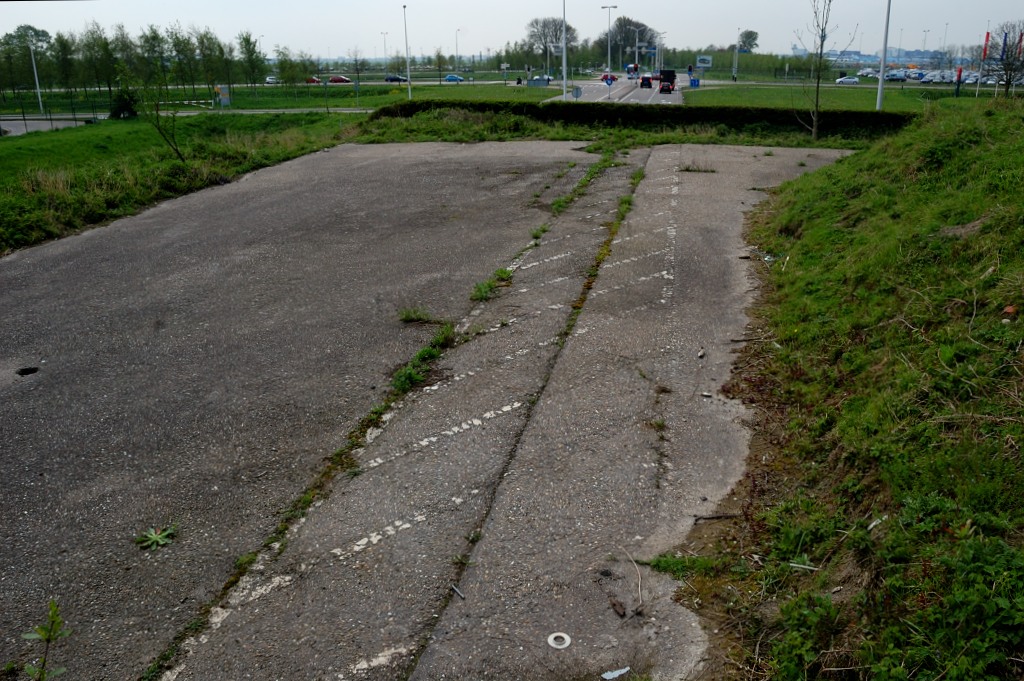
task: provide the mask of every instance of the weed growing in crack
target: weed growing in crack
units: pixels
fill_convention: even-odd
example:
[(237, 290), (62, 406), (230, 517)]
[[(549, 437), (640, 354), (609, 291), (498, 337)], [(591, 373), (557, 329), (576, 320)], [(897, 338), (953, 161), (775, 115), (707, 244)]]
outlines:
[(235, 561), (235, 570), (245, 570), (255, 563), (259, 554), (255, 552), (248, 552), (238, 557)]
[(715, 173), (718, 171), (710, 166), (694, 161), (679, 166), (678, 172), (697, 173)]
[(476, 284), (470, 297), (472, 301), (483, 302), (489, 300), (494, 296), (498, 287), (498, 283), (494, 278)]
[(545, 223), (531, 232), (531, 238), (536, 241), (539, 241), (550, 229), (549, 225)]
[(427, 311), (418, 307), (406, 308), (399, 311), (399, 320), (405, 323), (427, 323), (435, 321), (432, 315)]
[(43, 653), (36, 664), (29, 663), (25, 665), (24, 671), (32, 679), (36, 681), (43, 681), (57, 676), (65, 672), (65, 668), (55, 667), (48, 670), (49, 654), (49, 649), (54, 642), (71, 634), (70, 630), (65, 628), (57, 603), (51, 599), (48, 606), (47, 622), (43, 625), (36, 627), (30, 632), (22, 634), (22, 638), (30, 640), (38, 640), (44, 643)]
[(445, 322), (435, 334), (430, 343), (432, 347), (439, 349), (443, 349), (452, 347), (457, 343), (458, 339), (453, 323)]
[(403, 393), (407, 393), (412, 390), (415, 386), (425, 381), (426, 377), (421, 371), (418, 365), (411, 363), (396, 371), (392, 379), (391, 385), (396, 392)]

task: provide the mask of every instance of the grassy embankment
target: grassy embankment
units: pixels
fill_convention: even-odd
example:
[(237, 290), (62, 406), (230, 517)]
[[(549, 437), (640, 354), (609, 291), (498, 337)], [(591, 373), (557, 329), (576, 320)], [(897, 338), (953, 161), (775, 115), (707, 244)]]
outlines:
[(178, 162), (153, 128), (143, 121), (110, 121), (95, 125), (0, 139), (0, 254), (8, 249), (26, 246), (133, 213), (154, 202), (231, 180), (241, 174), (336, 144), (340, 140), (339, 117), (320, 114), (277, 114), (269, 116), (213, 115), (180, 118), (177, 122), (177, 139), (189, 162)]
[[(793, 84), (788, 85), (704, 86), (694, 89), (680, 87), (687, 106), (708, 107), (734, 106), (788, 108), (801, 111), (811, 109), (814, 99), (814, 83)], [(974, 109), (979, 103), (973, 90), (963, 88), (961, 98), (953, 97), (951, 87), (896, 83), (885, 85), (883, 99), (883, 108), (887, 111), (916, 113), (940, 104), (945, 107)], [(863, 86), (837, 86), (831, 82), (823, 83), (820, 92), (822, 110), (839, 109), (853, 111), (872, 111), (876, 109), (877, 86), (867, 81)], [(992, 92), (982, 93), (981, 103), (992, 97)]]
[[(97, 125), (2, 139), (0, 149), (0, 253), (69, 234), (86, 227), (131, 214), (151, 203), (233, 179), (241, 174), (348, 140), (368, 143), (437, 140), (464, 142), (518, 139), (590, 140), (594, 152), (607, 152), (645, 145), (679, 142), (746, 143), (793, 146), (809, 143), (806, 134), (765, 131), (738, 132), (710, 126), (641, 128), (542, 123), (521, 115), (482, 115), (447, 108), (407, 118), (360, 123), (365, 117), (320, 113), (277, 114), (262, 116), (223, 113), (178, 117), (178, 140), (188, 162), (180, 164), (151, 127), (142, 121), (104, 121)], [(557, 95), (557, 88), (536, 88), (466, 85), (416, 86), (413, 95), (422, 99), (461, 101), (497, 100), (531, 102)], [(380, 88), (378, 104), (401, 102), (408, 98), (404, 87)], [(832, 139), (821, 143), (830, 146), (864, 146), (861, 140)], [(285, 89), (261, 88), (260, 108), (279, 103), (267, 100), (265, 90), (283, 93)], [(354, 88), (340, 86), (331, 92), (354, 93)], [(247, 103), (233, 94), (236, 109)]]
[(754, 405), (763, 418), (757, 450), (731, 510), (736, 518), (697, 525), (695, 553), (666, 556), (655, 563), (687, 581), (679, 599), (701, 609), (734, 648), (720, 675), (739, 678), (920, 679), (964, 680), (1021, 678), (1024, 673), (1024, 470), (1021, 459), (1024, 431), (1024, 105), (1000, 101), (952, 111), (932, 111), (910, 128), (828, 168), (785, 185), (754, 218), (750, 238), (764, 256), (766, 286), (748, 346), (729, 390)]

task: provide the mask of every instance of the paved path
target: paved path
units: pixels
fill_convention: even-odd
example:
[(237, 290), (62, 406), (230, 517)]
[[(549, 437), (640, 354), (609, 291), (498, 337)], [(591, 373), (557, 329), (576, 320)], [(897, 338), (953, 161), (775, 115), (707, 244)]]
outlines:
[[(720, 396), (750, 295), (740, 232), (744, 212), (764, 196), (756, 190), (831, 161), (835, 152), (724, 147), (669, 146), (634, 152), (556, 219), (544, 207), (575, 184), (593, 158), (566, 144), (514, 144), (338, 147), (160, 207), (137, 218), (0, 260), (0, 424), (4, 469), (12, 471), (3, 496), (3, 658), (28, 654), (17, 635), (39, 619), (47, 597), (57, 596), (75, 633), (59, 651), (88, 678), (135, 678), (220, 589), (238, 556), (257, 549), (278, 515), (381, 393), (387, 376), (429, 338), (432, 329), (398, 324), (397, 310), (421, 305), (476, 335), (442, 359), (438, 381), (404, 399), (358, 456), (363, 474), (335, 481), (332, 494), (291, 531), (284, 552), (262, 551), (254, 567), (212, 612), (201, 635), (187, 641), (168, 678), (552, 678), (652, 665), (662, 678), (685, 678), (699, 666), (705, 640), (695, 616), (670, 600), (677, 584), (632, 562), (672, 548), (739, 476), (747, 445), (739, 408)], [(583, 285), (630, 179), (639, 168), (645, 171), (631, 212), (589, 292)], [(130, 542), (135, 532), (169, 518), (180, 524), (180, 540), (156, 554), (141, 553)], [(467, 293), (498, 267), (514, 268), (513, 284), (492, 301), (472, 305)], [(581, 313), (565, 343), (557, 340), (585, 295)], [(529, 231), (546, 224), (551, 228), (532, 249)], [(547, 642), (558, 631), (571, 639), (562, 651)], [(681, 172), (696, 165), (716, 172)]]

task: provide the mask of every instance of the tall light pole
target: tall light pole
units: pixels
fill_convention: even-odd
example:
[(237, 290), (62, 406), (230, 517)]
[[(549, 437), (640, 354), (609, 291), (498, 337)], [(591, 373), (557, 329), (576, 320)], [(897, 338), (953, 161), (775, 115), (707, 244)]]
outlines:
[(603, 6), (600, 8), (608, 10), (608, 22), (607, 45), (608, 50), (607, 53), (607, 61), (606, 66), (609, 76), (612, 72), (611, 63), (611, 10), (617, 8), (616, 4), (608, 6)]
[(35, 39), (35, 34), (33, 31), (28, 40), (28, 45), (30, 52), (31, 61), (32, 65), (35, 84), (36, 88), (37, 98), (41, 115), (44, 115), (44, 109), (41, 97), (41, 93), (38, 76), (34, 52), (34, 48), (33, 43)]
[(947, 41), (948, 31), (948, 22), (946, 22), (944, 32), (942, 46), (941, 50), (942, 54), (942, 62), (940, 66), (944, 65), (946, 53), (948, 52), (948, 45)]
[(456, 73), (459, 73), (459, 57), (458, 36), (460, 29), (457, 28), (455, 35), (455, 69)]
[(406, 57), (407, 73), (406, 77), (408, 90), (408, 99), (412, 101), (411, 78), (411, 71), (410, 56), (408, 42), (408, 34), (406, 12), (406, 5), (403, 5), (403, 19)]
[[(638, 66), (639, 42), (639, 27), (631, 27), (631, 29), (635, 31), (634, 70), (635, 71)], [(637, 84), (639, 84), (639, 74), (635, 73)]]
[(738, 68), (738, 59), (740, 44), (740, 36), (741, 30), (739, 27), (737, 30), (737, 39), (735, 47), (734, 58), (732, 72), (732, 78), (733, 82), (737, 82)]
[(561, 43), (562, 61), (562, 79), (563, 101), (567, 101), (567, 81), (568, 77), (567, 72), (567, 33), (566, 10), (566, 2), (563, 0), (563, 14)]
[(930, 29), (924, 29), (923, 32), (924, 35), (922, 49), (922, 62), (926, 57), (927, 39)]
[(882, 111), (883, 99), (884, 81), (887, 58), (887, 53), (891, 0), (887, 0), (887, 6), (884, 24), (883, 41), (883, 46), (878, 77), (878, 82), (876, 102), (876, 111)]
[(380, 32), (383, 37), (384, 49), (384, 69), (385, 79), (387, 76), (388, 59), (387, 46), (387, 32)]
[(903, 30), (904, 30), (901, 26), (900, 33), (900, 37), (898, 47), (897, 58), (898, 56), (897, 63), (898, 65), (902, 66), (903, 56), (902, 46)]

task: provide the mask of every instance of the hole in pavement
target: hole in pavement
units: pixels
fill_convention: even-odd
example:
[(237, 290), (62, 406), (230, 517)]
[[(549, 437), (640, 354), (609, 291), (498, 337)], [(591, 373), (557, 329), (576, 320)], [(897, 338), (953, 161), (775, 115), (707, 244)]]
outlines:
[(15, 371), (18, 376), (26, 376), (37, 373), (40, 369), (37, 367), (23, 367)]

